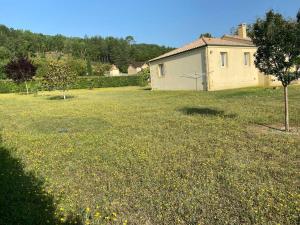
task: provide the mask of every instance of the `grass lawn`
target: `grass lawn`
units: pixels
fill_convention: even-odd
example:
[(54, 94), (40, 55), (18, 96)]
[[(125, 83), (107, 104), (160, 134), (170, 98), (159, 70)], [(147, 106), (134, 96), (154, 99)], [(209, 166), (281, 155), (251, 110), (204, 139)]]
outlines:
[[(38, 95), (0, 94), (0, 121), (2, 142), (0, 152), (0, 225), (21, 224), (119, 224), (255, 224), (297, 224), (299, 220), (300, 201), (299, 186), (299, 161), (300, 133), (286, 134), (275, 129), (283, 123), (283, 89), (275, 89), (252, 88), (214, 92), (200, 92), (182, 91), (164, 92), (144, 90), (139, 88), (129, 87), (87, 90), (73, 90), (69, 92), (73, 97), (64, 101), (58, 98), (59, 92), (45, 92)], [(300, 124), (300, 86), (290, 87), (290, 105), (291, 125), (299, 130)]]

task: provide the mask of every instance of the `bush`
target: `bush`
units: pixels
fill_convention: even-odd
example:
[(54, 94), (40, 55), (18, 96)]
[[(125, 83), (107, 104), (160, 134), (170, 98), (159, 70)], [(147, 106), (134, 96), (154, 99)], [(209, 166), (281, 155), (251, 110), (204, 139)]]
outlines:
[(47, 58), (42, 58), (43, 57), (39, 58), (35, 58), (34, 60), (34, 64), (37, 66), (36, 77), (43, 77), (43, 76), (47, 71), (47, 67), (48, 63), (46, 59)]
[[(11, 80), (0, 80), (0, 93), (13, 93), (18, 92), (16, 93), (26, 92), (26, 87), (24, 83), (17, 84), (15, 83)], [(28, 88), (30, 93), (36, 93), (37, 91), (42, 90), (42, 89), (41, 85), (39, 81), (31, 81), (26, 84), (28, 84)]]
[(71, 88), (74, 89), (85, 89), (90, 88), (88, 89), (94, 88), (113, 87), (133, 86), (140, 86), (140, 77), (136, 76), (120, 76), (118, 77), (91, 77), (93, 78), (87, 77), (79, 77), (76, 82)]
[(65, 60), (66, 64), (68, 64), (72, 70), (74, 72), (79, 76), (85, 76), (86, 74), (86, 68), (85, 61), (81, 59), (76, 59), (69, 57), (71, 58), (69, 58)]
[[(70, 85), (70, 89), (89, 89), (96, 88), (113, 87), (136, 86), (146, 86), (148, 83), (148, 77), (149, 76), (145, 75), (131, 76), (109, 77), (94, 77), (96, 76), (90, 77), (87, 76), (83, 77), (78, 77), (74, 84)], [(24, 84), (16, 84), (9, 80), (0, 80), (0, 93), (26, 92), (26, 88)], [(36, 79), (38, 80), (28, 82), (29, 93), (34, 93), (38, 91), (46, 90), (47, 89), (42, 87), (40, 79)]]
[(5, 64), (4, 66), (1, 62), (0, 64), (0, 79), (6, 79), (7, 78), (7, 74), (6, 76), (4, 69)]
[(93, 71), (93, 75), (98, 76), (104, 76), (106, 72), (107, 73), (110, 70), (111, 66), (110, 64), (100, 63), (95, 63), (92, 65)]
[(147, 86), (149, 84), (150, 78), (150, 68), (145, 68), (147, 69), (144, 69), (137, 74), (139, 78), (139, 86)]

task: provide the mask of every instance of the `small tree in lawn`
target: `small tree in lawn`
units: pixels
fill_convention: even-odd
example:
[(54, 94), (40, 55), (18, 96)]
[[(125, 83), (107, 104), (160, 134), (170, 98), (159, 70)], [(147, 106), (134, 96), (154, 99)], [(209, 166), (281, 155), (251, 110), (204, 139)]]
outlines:
[(86, 69), (87, 73), (85, 73), (89, 76), (92, 76), (93, 74), (93, 67), (92, 69), (91, 61), (89, 60), (87, 60)]
[(37, 67), (33, 65), (33, 63), (26, 57), (21, 56), (12, 60), (6, 65), (4, 69), (6, 74), (8, 78), (19, 84), (25, 82), (26, 89), (26, 93), (29, 94), (29, 92), (27, 82), (28, 81), (32, 80), (36, 73)]
[(77, 75), (71, 68), (67, 63), (60, 61), (52, 61), (48, 63), (48, 68), (46, 73), (43, 77), (43, 82), (44, 86), (48, 88), (50, 90), (61, 90), (63, 93), (63, 99), (66, 99), (66, 91), (70, 89), (71, 84), (75, 82)]
[(300, 55), (300, 22), (295, 20), (288, 20), (278, 13), (274, 13), (272, 10), (266, 13), (266, 19), (258, 19), (253, 26), (253, 30), (249, 33), (254, 43), (258, 48), (255, 57), (255, 65), (260, 71), (267, 75), (274, 75), (282, 84), (284, 88), (285, 116), (285, 130), (289, 131), (288, 97), (288, 86), (292, 81), (297, 80), (300, 76), (299, 67), (300, 63), (299, 59)]

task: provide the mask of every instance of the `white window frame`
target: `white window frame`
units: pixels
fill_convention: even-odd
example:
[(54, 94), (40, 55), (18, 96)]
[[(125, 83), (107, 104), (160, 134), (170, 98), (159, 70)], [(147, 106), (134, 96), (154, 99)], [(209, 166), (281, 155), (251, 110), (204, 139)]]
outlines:
[(164, 77), (165, 75), (165, 64), (164, 63), (160, 63), (159, 65), (158, 63), (158, 76), (160, 77)]
[(244, 52), (243, 55), (243, 62), (244, 66), (250, 66), (251, 65), (250, 56), (250, 52)]
[(221, 68), (224, 68), (228, 66), (228, 52), (227, 52), (223, 51), (225, 52), (220, 52), (220, 62)]

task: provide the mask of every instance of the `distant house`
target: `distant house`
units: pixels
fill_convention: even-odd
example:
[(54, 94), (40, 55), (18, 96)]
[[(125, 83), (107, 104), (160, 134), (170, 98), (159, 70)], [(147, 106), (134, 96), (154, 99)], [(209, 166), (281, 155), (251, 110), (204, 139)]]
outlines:
[(281, 84), (271, 76), (266, 76), (257, 69), (254, 64), (254, 54), (257, 48), (247, 36), (246, 29), (246, 24), (241, 24), (238, 29), (238, 35), (225, 35), (221, 38), (209, 38), (203, 37), (187, 45), (150, 60), (150, 65), (151, 83), (152, 89), (165, 90), (217, 90), (246, 87), (251, 86), (263, 86), (276, 85)]
[(143, 70), (144, 69), (148, 68), (150, 66), (146, 63), (142, 62), (138, 63), (133, 63), (129, 65), (128, 70), (128, 75), (134, 75)]
[(115, 65), (113, 64), (110, 69), (109, 74), (111, 76), (119, 76), (120, 74), (119, 68)]

